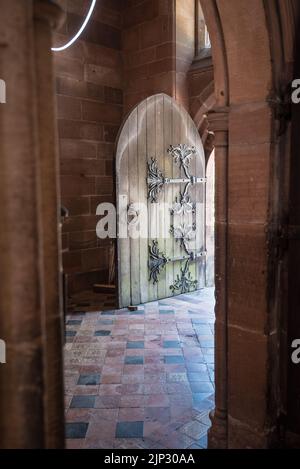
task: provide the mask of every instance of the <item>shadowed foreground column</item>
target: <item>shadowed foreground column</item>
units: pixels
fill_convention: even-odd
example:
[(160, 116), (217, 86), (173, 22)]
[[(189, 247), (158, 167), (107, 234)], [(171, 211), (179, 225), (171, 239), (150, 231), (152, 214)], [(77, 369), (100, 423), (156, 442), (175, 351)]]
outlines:
[[(57, 187), (53, 185), (52, 194), (46, 190), (54, 182), (55, 148), (50, 152), (45, 148), (53, 141), (53, 114), (50, 107), (41, 108), (42, 102), (53, 99), (50, 93), (51, 63), (49, 59), (42, 63), (42, 55), (37, 43), (49, 46), (51, 31), (51, 15), (59, 11), (53, 3), (44, 1), (38, 2), (18, 0), (0, 0), (1, 17), (0, 40), (0, 75), (7, 83), (7, 103), (0, 108), (0, 218), (1, 222), (0, 241), (0, 338), (5, 340), (7, 349), (6, 364), (0, 366), (0, 448), (39, 448), (63, 446), (63, 418), (61, 401), (59, 397), (62, 393), (60, 333), (58, 298), (58, 285), (57, 216), (52, 215), (57, 211), (56, 195)], [(33, 8), (39, 3), (48, 10), (49, 22), (42, 20), (38, 9)], [(54, 340), (53, 346), (58, 346), (55, 358), (50, 354), (49, 339)], [(56, 254), (55, 260), (49, 263), (49, 253)], [(46, 226), (45, 214), (46, 206), (49, 217)], [(45, 51), (45, 57), (50, 57), (50, 51)], [(44, 276), (48, 268), (50, 276)], [(46, 158), (51, 159), (47, 166)], [(50, 431), (54, 435), (49, 438)]]
[(61, 281), (60, 273), (61, 269), (60, 256), (61, 249), (59, 224), (60, 216), (60, 209), (58, 201), (59, 187), (59, 167), (56, 128), (57, 130), (56, 117), (55, 88), (52, 59), (53, 54), (51, 50), (52, 45), (51, 30), (57, 28), (62, 16), (60, 8), (44, 0), (36, 0), (34, 12), (35, 38), (35, 54), (37, 85), (37, 113), (39, 132), (39, 141), (40, 159), (39, 163), (40, 175), (40, 196), (41, 218), (43, 228), (42, 239), (43, 256), (44, 294), (45, 303), (43, 324), (44, 350), (45, 359), (44, 364), (45, 390), (44, 394), (45, 444), (46, 448), (57, 448), (63, 446), (64, 436), (64, 425), (63, 421), (64, 409), (64, 402), (62, 385), (63, 379), (63, 363), (62, 359), (63, 337), (63, 325)]

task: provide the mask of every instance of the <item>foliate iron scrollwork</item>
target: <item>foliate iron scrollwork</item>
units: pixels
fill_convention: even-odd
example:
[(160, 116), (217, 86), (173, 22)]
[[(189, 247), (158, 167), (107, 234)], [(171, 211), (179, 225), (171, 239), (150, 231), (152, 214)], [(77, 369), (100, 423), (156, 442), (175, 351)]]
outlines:
[[(191, 185), (206, 183), (206, 178), (200, 178), (190, 175), (189, 171), (193, 155), (196, 153), (196, 149), (185, 144), (180, 144), (176, 146), (170, 146), (168, 152), (173, 158), (175, 163), (184, 171), (185, 177), (173, 178), (167, 178), (159, 168), (157, 160), (153, 157), (148, 164), (148, 199), (153, 203), (157, 203), (159, 196), (163, 189), (164, 185), (175, 184), (185, 184), (185, 188), (176, 200), (171, 211), (172, 215), (194, 215), (196, 212), (196, 204), (192, 202), (189, 190)], [(172, 259), (168, 258), (159, 250), (159, 246), (157, 241), (152, 241), (152, 246), (149, 246), (149, 281), (152, 281), (154, 285), (158, 283), (161, 272), (168, 263), (180, 261), (186, 264), (180, 269), (180, 273), (174, 283), (170, 288), (174, 292), (186, 293), (197, 288), (198, 280), (193, 280), (189, 268), (190, 262), (194, 262), (206, 255), (205, 251), (197, 252), (190, 251), (188, 245), (195, 237), (196, 228), (195, 223), (191, 224), (182, 224), (177, 227), (171, 226), (171, 232), (180, 244), (186, 255), (180, 256)]]
[[(164, 254), (159, 251), (158, 242), (156, 241), (152, 241), (152, 246), (149, 246), (149, 270), (150, 272), (149, 281), (153, 281), (154, 285), (158, 283), (158, 278), (161, 272), (165, 267), (168, 263), (179, 262), (184, 262), (184, 260), (188, 264), (206, 256), (206, 251), (195, 252), (191, 252), (187, 255), (180, 256), (173, 258), (167, 258)], [(176, 280), (174, 288), (175, 288), (179, 280)], [(188, 281), (192, 278), (187, 277)]]
[(177, 227), (171, 226), (170, 232), (173, 234), (176, 241), (180, 243), (180, 247), (184, 249), (184, 250), (188, 255), (192, 254), (188, 247), (188, 243), (194, 239), (195, 239), (195, 232), (196, 228), (195, 224), (191, 225), (181, 224)]
[(168, 152), (173, 158), (175, 163), (179, 165), (184, 171), (186, 177), (190, 179), (191, 177), (189, 173), (189, 168), (193, 156), (196, 152), (196, 148), (194, 147), (189, 147), (188, 145), (184, 144), (180, 144), (176, 146), (171, 145), (168, 150)]
[(183, 194), (181, 191), (180, 193), (179, 200), (176, 196), (176, 200), (171, 210), (171, 214), (174, 215), (182, 215), (180, 214), (186, 215), (195, 213), (196, 205), (191, 199), (190, 195), (188, 191), (190, 186), (190, 183), (188, 183), (185, 188)]
[(165, 183), (165, 179), (163, 173), (159, 170), (157, 161), (154, 157), (153, 159), (152, 157), (151, 162), (148, 162), (148, 199), (152, 202), (150, 203), (155, 203), (158, 201), (158, 197)]
[(151, 246), (149, 246), (149, 268), (150, 274), (149, 281), (153, 281), (154, 285), (158, 283), (158, 277), (160, 274), (162, 270), (166, 265), (168, 263), (168, 259), (166, 258), (164, 254), (159, 251), (158, 243), (157, 241), (153, 241)]
[(192, 155), (196, 151), (193, 147), (191, 148), (184, 144), (176, 147), (171, 146), (168, 151), (174, 158), (176, 163), (179, 162), (185, 173), (185, 178), (169, 178), (165, 176), (158, 166), (157, 160), (153, 157), (148, 164), (148, 175), (147, 179), (148, 189), (148, 199), (153, 203), (157, 203), (159, 195), (165, 185), (176, 184), (186, 184), (185, 192), (181, 195), (183, 203), (187, 198), (187, 192), (190, 186), (190, 185), (201, 184), (205, 184), (207, 179), (202, 177), (200, 178), (191, 176), (188, 171)]
[(177, 278), (173, 285), (169, 288), (171, 289), (173, 293), (178, 292), (182, 294), (187, 293), (191, 291), (196, 289), (198, 284), (197, 280), (193, 280), (192, 277), (191, 273), (189, 269), (190, 260), (187, 260), (184, 267), (180, 269), (180, 275), (177, 275)]

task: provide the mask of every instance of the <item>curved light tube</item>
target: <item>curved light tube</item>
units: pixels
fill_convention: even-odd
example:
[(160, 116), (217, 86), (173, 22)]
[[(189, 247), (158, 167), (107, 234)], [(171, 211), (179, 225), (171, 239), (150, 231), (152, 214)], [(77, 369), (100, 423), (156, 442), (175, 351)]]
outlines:
[(94, 10), (96, 3), (97, 0), (92, 0), (92, 3), (89, 11), (80, 29), (76, 35), (66, 44), (63, 46), (56, 48), (51, 48), (51, 50), (57, 52), (65, 50), (73, 44), (80, 36), (84, 30), (88, 23)]

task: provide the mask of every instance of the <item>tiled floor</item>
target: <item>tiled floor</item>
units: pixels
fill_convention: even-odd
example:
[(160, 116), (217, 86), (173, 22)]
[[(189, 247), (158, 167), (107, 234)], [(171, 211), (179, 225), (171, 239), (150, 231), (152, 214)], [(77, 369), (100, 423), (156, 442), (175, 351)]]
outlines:
[[(140, 306), (137, 311), (119, 310), (91, 312), (93, 305), (71, 314), (67, 317), (65, 357), (65, 388), (67, 448), (147, 448), (166, 449), (205, 448), (207, 443), (207, 433), (210, 423), (208, 415), (214, 404), (214, 372), (213, 355), (214, 289), (205, 289), (198, 292)], [(104, 298), (106, 303), (113, 304), (111, 299)]]

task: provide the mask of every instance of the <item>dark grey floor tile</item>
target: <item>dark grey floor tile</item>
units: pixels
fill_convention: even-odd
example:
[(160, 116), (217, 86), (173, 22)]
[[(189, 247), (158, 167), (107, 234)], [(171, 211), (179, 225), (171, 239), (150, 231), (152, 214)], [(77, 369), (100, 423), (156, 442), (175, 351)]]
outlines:
[(114, 321), (113, 320), (105, 319), (100, 319), (97, 323), (97, 325), (113, 325), (114, 323)]
[(76, 395), (74, 396), (73, 397), (70, 406), (72, 408), (94, 408), (96, 396), (82, 395)]
[(165, 340), (167, 341), (163, 341), (163, 348), (181, 348), (180, 342), (178, 341), (171, 341)]
[(142, 356), (126, 356), (125, 359), (125, 364), (128, 365), (143, 365), (144, 363), (144, 357)]
[(98, 337), (101, 336), (107, 336), (111, 335), (111, 331), (105, 330), (97, 330), (99, 331), (95, 331), (94, 335)]
[(164, 358), (164, 362), (167, 364), (184, 364), (184, 358), (181, 356), (165, 356)]
[(82, 324), (82, 320), (75, 320), (71, 319), (73, 320), (68, 320), (67, 323), (68, 326), (78, 326)]
[(77, 385), (88, 385), (86, 386), (92, 385), (96, 385), (100, 384), (101, 375), (99, 374), (81, 374), (79, 377), (79, 379)]
[(86, 435), (88, 427), (88, 423), (77, 422), (74, 422), (70, 423), (66, 423), (65, 427), (66, 437), (68, 439), (84, 439)]
[(143, 422), (139, 421), (140, 422), (120, 422), (117, 424), (116, 433), (116, 438), (143, 438)]
[(144, 341), (128, 341), (126, 347), (128, 349), (143, 349), (145, 348)]

